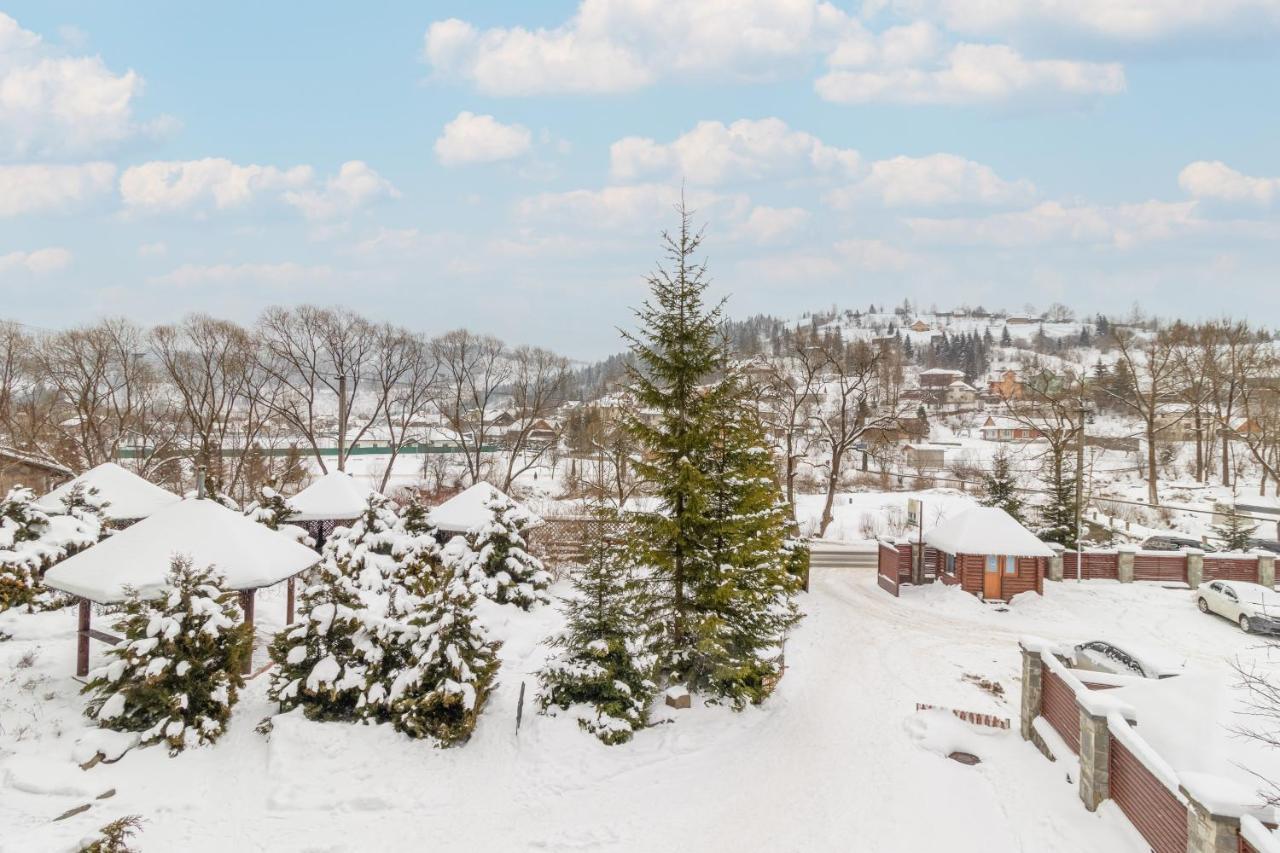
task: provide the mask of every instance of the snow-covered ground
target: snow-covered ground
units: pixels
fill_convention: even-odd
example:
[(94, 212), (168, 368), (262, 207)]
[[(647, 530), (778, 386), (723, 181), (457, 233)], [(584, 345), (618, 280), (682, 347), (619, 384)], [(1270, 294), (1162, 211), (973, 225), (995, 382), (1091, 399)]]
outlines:
[[(1058, 642), (1102, 638), (1160, 648), (1221, 682), (1235, 657), (1271, 666), (1267, 650), (1226, 622), (1196, 613), (1186, 592), (1139, 584), (1050, 584), (1045, 598), (1023, 597), (1003, 612), (943, 586), (907, 591), (897, 600), (877, 589), (872, 571), (818, 572), (803, 605), (809, 615), (786, 646), (788, 672), (767, 705), (738, 714), (714, 707), (661, 713), (670, 718), (621, 747), (604, 747), (568, 719), (538, 716), (526, 705), (522, 728), (515, 733), (517, 697), (546, 654), (540, 642), (559, 622), (552, 608), (530, 614), (490, 607), (485, 618), (504, 640), (502, 678), (469, 745), (441, 752), (386, 728), (310, 722), (294, 717), (277, 718), (270, 738), (253, 731), (272, 711), (263, 677), (249, 683), (222, 742), (172, 758), (158, 748), (129, 752), (117, 763), (82, 771), (73, 764), (76, 741), (88, 732), (72, 672), (74, 612), (0, 616), (0, 628), (16, 635), (0, 648), (0, 851), (69, 850), (86, 832), (126, 813), (146, 819), (141, 850), (415, 851), (445, 844), (471, 850), (773, 850), (1136, 851), (1145, 849), (1115, 812), (1086, 813), (1062, 770), (1012, 733), (974, 728), (945, 714), (915, 712), (917, 701), (1016, 718), (1019, 694), (1017, 637), (1032, 633)], [(967, 768), (942, 756), (955, 748), (978, 754), (983, 764)], [(89, 812), (52, 824), (52, 818), (87, 801)], [(267, 597), (258, 610), (270, 626), (277, 602)], [(1002, 685), (999, 697), (973, 683), (983, 678)]]

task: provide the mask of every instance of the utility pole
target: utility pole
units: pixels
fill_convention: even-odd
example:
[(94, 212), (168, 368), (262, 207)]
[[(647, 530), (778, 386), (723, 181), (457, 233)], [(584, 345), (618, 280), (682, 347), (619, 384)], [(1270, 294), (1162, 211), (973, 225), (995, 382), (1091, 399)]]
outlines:
[(1076, 544), (1077, 564), (1077, 582), (1082, 581), (1082, 523), (1083, 505), (1085, 424), (1088, 412), (1087, 408), (1082, 401), (1077, 410), (1079, 418), (1079, 426), (1077, 431), (1076, 476), (1076, 504), (1075, 511), (1077, 540)]
[(338, 459), (338, 471), (345, 471), (345, 434), (347, 417), (346, 408), (346, 374), (341, 374), (337, 377), (339, 386), (338, 415), (338, 435), (337, 439)]
[(196, 499), (203, 500), (206, 496), (206, 466), (202, 464), (197, 466), (196, 473)]

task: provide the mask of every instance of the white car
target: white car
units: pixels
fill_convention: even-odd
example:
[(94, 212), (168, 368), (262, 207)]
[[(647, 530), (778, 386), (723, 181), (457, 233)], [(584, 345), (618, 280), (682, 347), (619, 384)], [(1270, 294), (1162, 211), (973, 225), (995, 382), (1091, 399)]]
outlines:
[(1195, 594), (1197, 605), (1201, 612), (1217, 614), (1237, 623), (1244, 632), (1255, 632), (1280, 633), (1280, 593), (1258, 584), (1238, 581), (1216, 580), (1199, 587)]

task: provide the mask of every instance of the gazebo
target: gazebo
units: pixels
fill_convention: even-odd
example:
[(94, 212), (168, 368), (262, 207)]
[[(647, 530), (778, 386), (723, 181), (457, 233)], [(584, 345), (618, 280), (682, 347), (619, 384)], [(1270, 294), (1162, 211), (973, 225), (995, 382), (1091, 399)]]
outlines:
[(937, 576), (944, 583), (958, 585), (964, 590), (987, 600), (1008, 600), (1018, 593), (1032, 591), (1043, 595), (1043, 577), (1047, 561), (1055, 552), (1001, 508), (993, 507), (975, 507), (959, 514), (924, 534), (925, 545), (937, 551)]
[(180, 496), (160, 487), (112, 462), (106, 462), (95, 467), (56, 488), (38, 500), (38, 504), (45, 506), (57, 506), (77, 484), (87, 489), (96, 489), (100, 499), (107, 502), (104, 512), (105, 518), (116, 528), (124, 527), (181, 501)]
[(287, 501), (296, 513), (289, 519), (289, 523), (304, 526), (315, 541), (317, 551), (323, 546), (324, 542), (338, 524), (352, 521), (360, 516), (366, 507), (369, 496), (378, 492), (370, 487), (359, 483), (346, 471), (336, 470), (324, 474)]
[(100, 543), (55, 565), (44, 575), (43, 584), (79, 598), (78, 677), (88, 675), (90, 637), (114, 644), (119, 638), (92, 629), (90, 604), (114, 605), (127, 599), (127, 589), (137, 590), (143, 596), (155, 596), (163, 590), (173, 557), (188, 556), (196, 566), (214, 565), (224, 574), (227, 587), (238, 591), (246, 623), (253, 628), (255, 591), (287, 580), (286, 624), (293, 622), (294, 578), (320, 561), (316, 552), (209, 499), (185, 499), (166, 507)]
[[(475, 527), (489, 520), (490, 516), (486, 505), (492, 496), (508, 497), (503, 492), (487, 482), (479, 482), (437, 506), (428, 513), (427, 521), (443, 535), (454, 534), (465, 534)], [(525, 509), (531, 527), (542, 523), (542, 519)]]

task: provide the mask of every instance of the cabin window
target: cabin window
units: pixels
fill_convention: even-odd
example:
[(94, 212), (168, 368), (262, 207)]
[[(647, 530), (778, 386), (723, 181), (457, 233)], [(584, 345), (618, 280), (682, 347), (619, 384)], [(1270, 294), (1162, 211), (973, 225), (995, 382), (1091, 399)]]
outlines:
[(999, 558), (995, 556), (989, 555), (985, 558), (986, 562), (985, 571), (990, 574), (998, 573), (999, 569)]
[(1004, 574), (1009, 575), (1017, 575), (1017, 561), (1015, 556), (1003, 556), (1004, 566)]
[(951, 554), (945, 554), (944, 565), (944, 573), (955, 576), (955, 555)]

